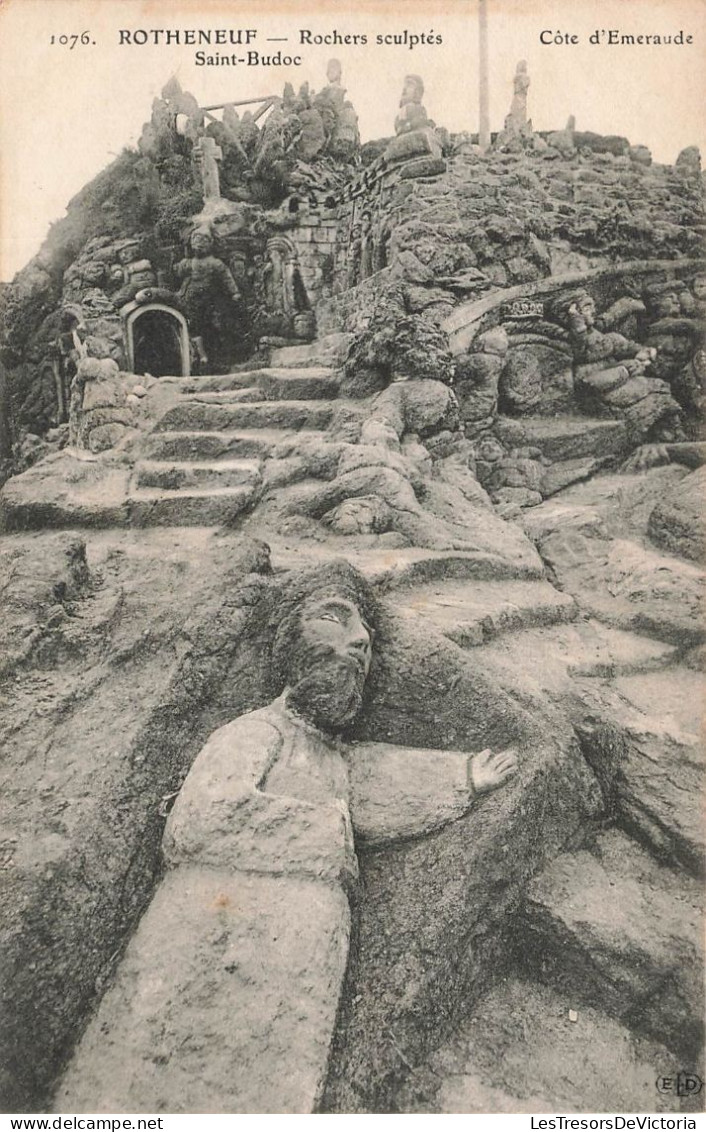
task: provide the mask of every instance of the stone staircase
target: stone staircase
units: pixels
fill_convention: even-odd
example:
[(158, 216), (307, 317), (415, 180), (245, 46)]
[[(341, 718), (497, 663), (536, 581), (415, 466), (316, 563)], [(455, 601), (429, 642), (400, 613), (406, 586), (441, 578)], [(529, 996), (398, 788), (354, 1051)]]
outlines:
[[(399, 1110), (430, 1112), (595, 1110), (672, 1111), (675, 1098), (655, 1095), (655, 1077), (699, 1068), (688, 1059), (699, 1040), (697, 962), (693, 910), (700, 899), (694, 879), (704, 849), (697, 795), (704, 768), (697, 741), (700, 676), (684, 664), (684, 640), (695, 648), (704, 635), (695, 611), (703, 573), (694, 565), (645, 547), (642, 537), (651, 501), (639, 502), (646, 477), (602, 476), (560, 492), (553, 500), (523, 513), (524, 528), (542, 554), (511, 562), (489, 554), (395, 546), (331, 536), (301, 541), (276, 527), (265, 532), (276, 570), (345, 556), (379, 587), (397, 616), (416, 626), (420, 638), (444, 637), (528, 698), (548, 698), (565, 711), (609, 800), (608, 829), (590, 833), (586, 846), (569, 846), (532, 880), (514, 923), (519, 947), (498, 982), (474, 1005), (445, 1045), (411, 1069), (397, 1099)], [(128, 525), (214, 527), (253, 507), (263, 486), (265, 461), (285, 454), (293, 438), (321, 438), (338, 407), (336, 371), (312, 347), (278, 351), (277, 365), (228, 374), (162, 380), (173, 387), (174, 400), (144, 444), (130, 481)], [(619, 456), (623, 442), (621, 422), (561, 417), (523, 419), (524, 440), (560, 467)], [(619, 769), (607, 767), (617, 748), (623, 755)], [(653, 614), (649, 622), (640, 609), (645, 593)], [(556, 1077), (556, 1065), (567, 1065), (566, 1079)]]
[[(615, 466), (627, 456), (626, 428), (622, 420), (595, 418), (568, 414), (553, 416), (532, 416), (517, 418), (499, 417), (496, 425), (498, 436), (509, 451), (509, 456), (499, 462), (487, 481), (487, 486), (492, 496), (500, 489), (523, 487), (539, 493), (545, 500), (573, 484), (587, 480), (608, 466)], [(501, 489), (497, 502), (506, 502)], [(513, 453), (523, 454), (519, 460)]]
[[(631, 718), (594, 719), (580, 735), (584, 751), (591, 745), (600, 777), (600, 738), (589, 731), (608, 723), (604, 760), (615, 758), (627, 734), (629, 751), (612, 782), (604, 782), (609, 803), (608, 820), (588, 834), (580, 847), (568, 847), (532, 878), (508, 931), (512, 942), (503, 967), (444, 1042), (426, 1059), (411, 1065), (395, 1098), (394, 1111), (419, 1113), (548, 1112), (698, 1112), (704, 1107), (698, 1084), (703, 1046), (702, 834), (699, 802), (704, 768), (698, 737), (701, 678), (674, 663), (674, 648), (582, 619), (493, 638), (483, 647), (489, 662), (527, 650), (544, 688), (558, 692), (558, 669), (563, 666), (565, 695), (570, 667), (577, 665), (583, 647), (583, 676), (625, 705)], [(590, 637), (604, 661), (591, 671), (585, 665)], [(570, 653), (551, 664), (559, 639), (571, 637)], [(660, 1092), (656, 1082), (663, 1077), (672, 1079), (671, 1092)], [(616, 663), (612, 673), (603, 666), (611, 652)]]
[(515, 926), (515, 953), (510, 967), (445, 1044), (411, 1073), (398, 1098), (401, 1111), (446, 1113), (585, 1111), (700, 1112), (703, 1102), (697, 1093), (659, 1093), (657, 1078), (697, 1073), (704, 1026), (700, 1008), (703, 964), (698, 882), (659, 864), (623, 832), (611, 829), (598, 833), (586, 847), (560, 855), (531, 882)]
[(144, 441), (141, 459), (136, 463), (130, 485), (128, 501), (132, 523), (137, 526), (158, 525), (214, 525), (231, 519), (255, 502), (262, 480), (263, 461), (294, 435), (312, 437), (321, 433), (330, 421), (339, 389), (335, 373), (329, 366), (282, 367), (242, 370), (232, 374), (162, 379), (176, 394), (176, 399)]
[[(703, 1108), (703, 1095), (697, 1095), (703, 1040), (702, 878), (705, 850), (701, 800), (706, 760), (702, 742), (703, 676), (683, 663), (697, 640), (686, 633), (688, 619), (704, 638), (694, 603), (684, 612), (684, 577), (694, 588), (696, 567), (674, 557), (653, 554), (643, 539), (651, 500), (682, 470), (660, 469), (645, 477), (600, 476), (529, 512), (526, 525), (552, 569), (553, 581), (470, 582), (460, 588), (443, 578), (390, 594), (402, 615), (426, 623), (465, 649), (482, 649), (483, 662), (522, 689), (553, 700), (572, 720), (583, 752), (602, 785), (606, 815), (578, 846), (570, 845), (531, 880), (508, 932), (513, 944), (490, 988), (475, 1001), (449, 1038), (426, 1059), (410, 1063), (393, 1111), (450, 1113), (575, 1111), (696, 1112)], [(577, 585), (555, 547), (564, 527), (569, 533), (571, 570), (590, 560), (590, 549), (606, 557), (619, 551), (622, 589), (598, 571)], [(662, 604), (661, 616), (648, 622), (635, 616), (635, 593), (641, 602), (653, 591)], [(541, 432), (554, 443), (566, 434), (564, 422), (548, 420)], [(660, 1076), (673, 1079), (672, 1092), (663, 1094), (656, 1087)], [(673, 592), (667, 583), (673, 574), (681, 580)], [(677, 1095), (677, 1073), (688, 1082)], [(592, 587), (607, 596), (597, 603)]]

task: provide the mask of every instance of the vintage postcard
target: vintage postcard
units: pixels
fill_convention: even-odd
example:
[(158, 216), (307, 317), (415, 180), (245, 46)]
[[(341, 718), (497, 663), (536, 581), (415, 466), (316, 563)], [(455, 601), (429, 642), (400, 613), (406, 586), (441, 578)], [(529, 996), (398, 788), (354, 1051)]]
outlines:
[(703, 778), (706, 314), (704, 4), (699, 0), (361, 0), (354, 6), (328, 0), (0, 0), (0, 996), (0, 1107), (5, 1114), (51, 1114), (56, 1127), (166, 1127), (177, 1114), (504, 1114), (528, 1127), (565, 1129), (572, 1114), (592, 1114), (581, 1128), (695, 1128), (703, 1105)]

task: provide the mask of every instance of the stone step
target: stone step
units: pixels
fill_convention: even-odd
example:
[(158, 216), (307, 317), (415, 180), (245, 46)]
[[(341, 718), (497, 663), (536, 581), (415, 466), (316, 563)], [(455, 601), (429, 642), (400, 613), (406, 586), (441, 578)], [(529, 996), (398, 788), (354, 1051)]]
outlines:
[(538, 541), (540, 552), (563, 590), (576, 596), (585, 611), (607, 624), (653, 637), (684, 647), (701, 644), (706, 636), (703, 613), (706, 596), (706, 575), (696, 564), (656, 552), (629, 539), (588, 537), (585, 532), (574, 528), (564, 531), (560, 528)]
[(142, 442), (141, 450), (144, 456), (155, 460), (196, 461), (208, 461), (271, 456), (280, 449), (285, 450), (291, 443), (321, 436), (320, 432), (312, 430), (260, 429), (244, 429), (236, 431), (223, 430), (218, 432), (194, 431), (154, 432), (147, 435)]
[(210, 404), (253, 403), (262, 401), (263, 397), (262, 391), (257, 386), (250, 386), (239, 389), (197, 392), (188, 393), (183, 396), (183, 400), (197, 403)]
[(542, 563), (511, 561), (489, 552), (447, 551), (408, 547), (360, 547), (351, 544), (351, 540), (345, 536), (328, 536), (324, 545), (308, 540), (302, 542), (267, 532), (273, 561), (279, 567), (283, 568), (295, 558), (303, 566), (316, 565), (341, 554), (383, 592), (396, 592), (400, 587), (453, 579), (493, 580), (501, 578), (514, 579), (542, 578)]
[(158, 423), (155, 431), (213, 431), (260, 428), (269, 429), (324, 429), (329, 424), (336, 404), (329, 401), (266, 401), (238, 404), (210, 404), (188, 400), (184, 400), (168, 410)]
[(520, 960), (526, 972), (573, 996), (574, 1009), (578, 999), (603, 1009), (639, 1033), (658, 1039), (687, 1061), (697, 1055), (703, 1039), (703, 1000), (700, 884), (682, 872), (658, 864), (652, 856), (619, 830), (602, 831), (588, 847), (558, 856), (529, 886), (518, 926)]
[(247, 486), (182, 491), (153, 488), (135, 488), (127, 498), (131, 525), (137, 527), (160, 526), (217, 526), (229, 521), (248, 507), (255, 497), (255, 487)]
[(255, 485), (261, 481), (260, 461), (256, 459), (239, 459), (205, 463), (166, 461), (139, 461), (136, 465), (134, 473), (134, 483), (137, 488), (145, 488), (152, 487), (171, 490), (199, 489), (205, 487), (220, 487), (225, 488)]
[(555, 589), (550, 583), (542, 581), (476, 581), (470, 584), (458, 580), (416, 586), (414, 591), (399, 592), (396, 601), (399, 613), (409, 620), (430, 622), (448, 638), (463, 647), (479, 646), (503, 634), (519, 632), (533, 626), (547, 626), (572, 620), (578, 614), (574, 598)]
[(397, 1095), (394, 1111), (410, 1113), (472, 1114), (479, 1113), (521, 1113), (668, 1112), (693, 1110), (693, 1103), (656, 1090), (656, 1077), (674, 1075), (682, 1068), (675, 1056), (659, 1043), (634, 1036), (627, 1027), (594, 1006), (581, 1006), (569, 987), (563, 992), (523, 978), (505, 977), (474, 1006), (466, 1022), (421, 1066), (417, 1066)]
[(595, 678), (603, 680), (649, 672), (663, 672), (674, 659), (677, 651), (673, 645), (607, 626), (596, 620), (581, 617), (568, 623), (544, 627), (538, 625), (525, 627), (519, 646), (512, 638), (498, 638), (487, 641), (485, 654), (506, 671), (512, 671), (518, 664), (527, 666), (527, 658), (532, 659), (530, 675), (540, 691), (560, 700), (571, 692), (575, 678)]
[(523, 433), (523, 439), (518, 444), (539, 448), (544, 456), (553, 461), (566, 460), (575, 460), (586, 457), (603, 457), (622, 453), (626, 446), (625, 425), (623, 421), (573, 416), (558, 416), (554, 417), (524, 417), (508, 422), (508, 427), (513, 433)]
[(699, 672), (681, 665), (671, 669), (669, 673), (658, 674), (653, 672), (625, 673), (617, 685), (622, 698), (650, 718), (659, 721), (661, 729), (685, 744), (697, 745), (702, 731), (704, 702), (700, 694), (703, 682)]
[(334, 398), (338, 393), (338, 382), (333, 370), (327, 366), (309, 366), (292, 369), (278, 367), (267, 367), (241, 371), (232, 374), (172, 379), (164, 379), (168, 384), (194, 399), (231, 401), (242, 400), (312, 400)]
[(270, 359), (273, 366), (277, 366), (297, 368), (315, 365), (340, 366), (345, 359), (353, 335), (345, 332), (338, 332), (323, 336), (310, 343), (273, 349), (270, 355)]
[(338, 379), (329, 367), (322, 366), (313, 368), (303, 368), (292, 370), (284, 368), (263, 369), (256, 375), (258, 387), (266, 400), (311, 400), (335, 398), (338, 394)]
[(540, 485), (541, 494), (546, 499), (574, 484), (581, 482), (593, 476), (602, 469), (611, 458), (604, 456), (598, 457), (589, 456), (575, 459), (558, 460), (544, 471)]
[(255, 385), (254, 374), (252, 370), (232, 373), (208, 375), (192, 375), (188, 377), (164, 377), (159, 379), (159, 384), (168, 384), (182, 393), (201, 392), (241, 389)]
[(702, 794), (706, 771), (706, 750), (702, 741), (703, 674), (678, 664), (661, 671), (626, 674), (616, 677), (611, 698), (603, 693), (599, 707), (574, 724), (584, 752), (602, 785), (608, 803), (617, 820), (652, 850), (656, 857), (702, 877), (706, 863), (706, 828), (703, 821)]
[(573, 484), (562, 491), (559, 498), (555, 498), (525, 512), (521, 521), (534, 540), (542, 539), (555, 532), (566, 532), (568, 525), (575, 529), (592, 527), (595, 533), (619, 539), (631, 538), (641, 544), (645, 541), (651, 514), (656, 506), (678, 495), (690, 474), (687, 468), (674, 464), (651, 468), (646, 472), (630, 473), (601, 473), (585, 482)]

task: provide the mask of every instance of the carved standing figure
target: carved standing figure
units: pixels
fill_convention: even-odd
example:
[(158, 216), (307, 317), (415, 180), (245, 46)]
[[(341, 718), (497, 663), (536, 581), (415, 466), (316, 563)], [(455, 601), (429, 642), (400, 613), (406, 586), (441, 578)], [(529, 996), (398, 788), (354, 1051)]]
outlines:
[[(518, 131), (522, 133), (527, 124), (527, 94), (530, 83), (530, 79), (527, 70), (527, 62), (522, 59), (517, 65), (513, 81), (513, 96), (510, 109), (509, 118), (510, 122)], [(505, 126), (508, 128), (508, 121)]]
[(191, 234), (190, 245), (193, 255), (181, 261), (176, 268), (177, 277), (182, 280), (179, 294), (184, 304), (199, 362), (203, 365), (209, 362), (203, 339), (217, 334), (220, 328), (218, 322), (219, 305), (225, 300), (232, 308), (239, 301), (240, 293), (231, 272), (222, 260), (213, 255), (213, 238), (207, 229), (199, 228)]
[(395, 120), (395, 131), (398, 135), (433, 126), (422, 103), (424, 92), (424, 83), (419, 75), (409, 75), (405, 77), (402, 95), (399, 103), (400, 111)]

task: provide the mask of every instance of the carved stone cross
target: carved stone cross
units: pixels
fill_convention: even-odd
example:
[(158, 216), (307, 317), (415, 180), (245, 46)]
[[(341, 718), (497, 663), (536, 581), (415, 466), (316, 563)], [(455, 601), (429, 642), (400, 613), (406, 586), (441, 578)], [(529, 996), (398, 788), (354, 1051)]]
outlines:
[(220, 200), (220, 190), (218, 162), (222, 157), (222, 150), (211, 136), (202, 136), (198, 141), (195, 147), (195, 154), (200, 169), (202, 180), (204, 200)]

